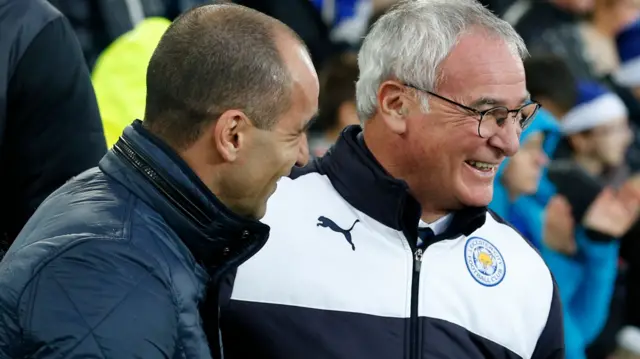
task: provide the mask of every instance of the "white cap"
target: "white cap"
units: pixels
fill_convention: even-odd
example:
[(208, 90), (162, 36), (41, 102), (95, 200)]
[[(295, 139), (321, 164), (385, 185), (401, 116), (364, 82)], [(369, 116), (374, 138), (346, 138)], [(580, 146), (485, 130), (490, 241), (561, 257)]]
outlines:
[(617, 340), (618, 346), (626, 350), (631, 352), (636, 355), (640, 355), (640, 328), (632, 326), (627, 326), (618, 332), (617, 336)]

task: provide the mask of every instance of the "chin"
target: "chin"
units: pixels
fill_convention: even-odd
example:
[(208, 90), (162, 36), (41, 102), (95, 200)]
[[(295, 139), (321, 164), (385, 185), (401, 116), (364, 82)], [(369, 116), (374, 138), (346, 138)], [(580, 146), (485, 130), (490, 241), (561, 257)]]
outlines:
[(473, 207), (481, 207), (488, 206), (492, 200), (493, 196), (493, 185), (484, 185), (480, 186), (467, 187), (463, 190), (458, 197), (460, 201), (464, 206)]
[(535, 194), (538, 190), (538, 185), (539, 181), (536, 180), (536, 181), (526, 188), (523, 192), (524, 195), (531, 195)]
[(266, 213), (266, 204), (255, 210), (253, 214), (252, 219), (259, 220), (263, 219)]

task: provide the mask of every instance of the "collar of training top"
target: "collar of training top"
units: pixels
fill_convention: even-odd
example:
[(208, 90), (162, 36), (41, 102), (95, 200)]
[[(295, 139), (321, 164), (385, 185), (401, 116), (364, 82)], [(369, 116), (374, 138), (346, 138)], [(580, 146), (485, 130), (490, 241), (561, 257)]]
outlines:
[[(403, 181), (391, 177), (377, 161), (364, 142), (360, 125), (354, 125), (346, 128), (341, 134), (337, 142), (318, 163), (320, 171), (328, 176), (333, 186), (344, 199), (357, 209), (383, 224), (391, 228), (405, 232), (408, 238), (416, 238), (421, 209), (417, 200), (409, 193), (407, 184)], [(455, 212), (452, 220), (446, 231), (436, 237), (447, 238), (461, 234), (468, 235), (484, 224), (487, 207), (468, 207)]]

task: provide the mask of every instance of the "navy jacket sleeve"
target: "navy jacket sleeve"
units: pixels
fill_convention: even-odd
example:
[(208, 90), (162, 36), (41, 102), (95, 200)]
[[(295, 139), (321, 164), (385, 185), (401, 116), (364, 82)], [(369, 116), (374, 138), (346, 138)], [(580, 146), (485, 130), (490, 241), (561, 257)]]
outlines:
[[(13, 332), (14, 338), (0, 338), (0, 358), (28, 357), (35, 359), (64, 358), (68, 359), (85, 358), (123, 359), (143, 358), (150, 359), (173, 358), (177, 342), (177, 328), (178, 314), (168, 282), (155, 270), (159, 265), (135, 248), (126, 243), (109, 240), (91, 239), (64, 252), (43, 267), (21, 294), (17, 311), (20, 330)], [(8, 344), (11, 349), (1, 348)]]
[(20, 59), (8, 84), (7, 95), (7, 115), (0, 159), (0, 170), (3, 174), (0, 195), (4, 206), (11, 209), (3, 214), (2, 225), (8, 239), (12, 241), (35, 210), (48, 195), (74, 176), (98, 164), (107, 149), (99, 112), (89, 73), (75, 35), (66, 18), (61, 16), (47, 23), (32, 41)]
[(546, 325), (540, 336), (535, 350), (532, 356), (532, 359), (565, 359), (565, 351), (562, 306), (557, 286), (554, 279), (554, 287), (552, 300), (549, 314)]

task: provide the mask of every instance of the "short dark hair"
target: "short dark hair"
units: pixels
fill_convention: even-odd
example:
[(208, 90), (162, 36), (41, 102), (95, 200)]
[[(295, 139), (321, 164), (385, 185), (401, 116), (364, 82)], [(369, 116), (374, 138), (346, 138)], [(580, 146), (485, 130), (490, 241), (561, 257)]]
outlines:
[(276, 38), (284, 32), (299, 39), (287, 26), (268, 16), (243, 6), (228, 4), (216, 4), (197, 7), (179, 16), (171, 25), (162, 37), (148, 65), (146, 105), (144, 123), (152, 132), (176, 148), (187, 148), (198, 138), (204, 126), (217, 119), (221, 114), (230, 109), (241, 109), (258, 128), (269, 129), (275, 124), (279, 115), (290, 108), (292, 79), (277, 47)]
[(355, 84), (358, 79), (359, 71), (357, 63), (357, 55), (352, 53), (344, 53), (330, 59), (319, 74), (320, 82), (319, 115), (317, 121), (315, 121), (311, 131), (317, 133), (325, 131), (334, 127), (337, 123), (338, 109), (344, 102), (351, 101), (355, 101)]
[(526, 77), (527, 88), (533, 99), (540, 98), (545, 98), (552, 101), (562, 111), (567, 112), (575, 106), (578, 96), (576, 79), (573, 75), (569, 67), (561, 57), (549, 55), (543, 56), (535, 56), (525, 60), (524, 65)]

